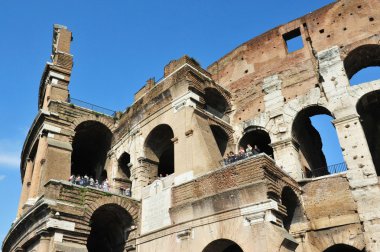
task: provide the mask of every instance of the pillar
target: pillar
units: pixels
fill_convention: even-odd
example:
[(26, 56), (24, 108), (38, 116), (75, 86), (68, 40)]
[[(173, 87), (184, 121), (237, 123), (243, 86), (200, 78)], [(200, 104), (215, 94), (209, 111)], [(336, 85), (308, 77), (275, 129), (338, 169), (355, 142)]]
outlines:
[(301, 180), (304, 176), (302, 166), (299, 156), (299, 149), (295, 142), (290, 138), (285, 140), (276, 142), (271, 144), (272, 149), (273, 148), (275, 160), (277, 165), (279, 166), (295, 180)]
[(378, 185), (378, 179), (375, 168), (362, 126), (357, 115), (350, 115), (342, 118), (339, 118), (333, 121), (337, 131), (340, 144), (342, 148), (343, 156), (348, 167), (347, 176), (352, 192), (353, 197), (357, 204), (359, 217), (364, 227), (364, 234), (367, 252), (371, 252), (380, 251), (380, 243), (376, 242), (380, 240), (380, 189)]
[(47, 135), (45, 134), (41, 134), (38, 145), (34, 164), (33, 173), (32, 177), (30, 190), (29, 194), (29, 198), (37, 198), (39, 195), (39, 191), (41, 180), (41, 167), (44, 162), (45, 162), (45, 158), (47, 147)]
[(27, 160), (23, 181), (21, 194), (18, 208), (17, 217), (18, 218), (20, 217), (22, 213), (23, 207), (25, 203), (28, 198), (30, 189), (32, 176), (33, 168), (33, 162), (29, 157)]
[(39, 232), (40, 238), (38, 247), (38, 251), (41, 252), (48, 252), (53, 251), (50, 249), (51, 237), (52, 237), (50, 233), (44, 230), (43, 230)]

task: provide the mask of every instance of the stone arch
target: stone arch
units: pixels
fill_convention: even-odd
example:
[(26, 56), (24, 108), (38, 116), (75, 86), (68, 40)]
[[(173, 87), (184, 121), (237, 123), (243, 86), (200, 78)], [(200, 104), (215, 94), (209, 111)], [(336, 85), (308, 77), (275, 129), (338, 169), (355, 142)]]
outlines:
[(380, 90), (375, 90), (364, 95), (359, 99), (356, 105), (356, 110), (360, 117), (360, 121), (363, 128), (368, 145), (376, 170), (377, 175), (380, 176), (380, 114)]
[(357, 73), (363, 69), (368, 67), (375, 66), (380, 67), (380, 45), (376, 44), (364, 44), (366, 45), (361, 45), (357, 47), (350, 51), (344, 59), (344, 65), (348, 79), (350, 79)]
[(231, 94), (225, 89), (219, 85), (216, 84), (212, 82), (205, 82), (206, 85), (202, 85), (203, 87), (203, 91), (204, 93), (206, 89), (211, 88), (217, 90), (223, 97), (227, 103), (228, 105), (228, 109), (231, 109), (232, 107), (231, 98)]
[(202, 251), (203, 252), (243, 252), (243, 249), (235, 242), (231, 240), (225, 239), (217, 239), (219, 240), (215, 240), (208, 244)]
[(115, 125), (107, 118), (103, 116), (98, 116), (94, 114), (86, 115), (88, 114), (75, 118), (70, 126), (70, 129), (73, 131), (81, 124), (84, 122), (89, 121), (95, 121), (102, 124), (106, 127), (112, 132), (114, 132), (115, 128)]
[(223, 119), (228, 111), (229, 111), (231, 107), (228, 99), (221, 91), (214, 87), (207, 87), (202, 91), (204, 92), (203, 96), (204, 102), (204, 109), (219, 118)]
[(112, 203), (110, 204), (105, 204), (97, 208), (92, 214), (90, 220), (89, 225), (91, 229), (89, 235), (87, 239), (87, 248), (89, 252), (102, 251), (109, 251), (120, 252), (124, 251), (125, 244), (128, 239), (129, 234), (132, 229), (133, 224), (134, 225), (132, 217), (126, 209), (122, 207), (117, 204)]
[(151, 130), (145, 140), (144, 145), (145, 159), (151, 164), (151, 168), (155, 170), (151, 172), (156, 176), (160, 175), (168, 175), (174, 173), (175, 169), (174, 158), (174, 145), (173, 141), (174, 137), (174, 133), (171, 127), (167, 124), (159, 124)]
[(231, 147), (231, 136), (224, 128), (217, 124), (209, 124), (210, 128), (216, 142), (219, 150), (222, 157), (225, 155), (226, 151), (230, 149)]
[(301, 201), (299, 197), (290, 186), (286, 186), (282, 188), (281, 195), (281, 204), (286, 207), (286, 212), (284, 216), (283, 217), (283, 225), (285, 229), (289, 232), (291, 229), (291, 225), (296, 223), (303, 222), (305, 218), (304, 214), (304, 210)]
[[(329, 174), (328, 168), (325, 156), (322, 150), (322, 139), (318, 130), (314, 128), (311, 122), (311, 117), (320, 115), (324, 115), (328, 116), (332, 119), (336, 119), (335, 118), (332, 112), (324, 106), (318, 105), (310, 105), (305, 107), (298, 111), (294, 118), (292, 122), (291, 131), (291, 136), (297, 147), (299, 151), (300, 157), (300, 161), (303, 167), (306, 177), (315, 177)], [(338, 150), (341, 154), (341, 149)], [(335, 131), (336, 137), (337, 135)]]
[(363, 251), (363, 250), (356, 248), (356, 247), (340, 243), (342, 244), (336, 244), (322, 251), (325, 252), (359, 252)]
[(119, 172), (125, 177), (129, 179), (130, 179), (131, 175), (131, 171), (130, 169), (132, 165), (131, 162), (131, 157), (129, 153), (124, 151), (117, 160)]
[(90, 223), (90, 221), (91, 217), (96, 210), (97, 209), (105, 205), (110, 204), (114, 204), (120, 206), (120, 207), (125, 209), (131, 216), (135, 225), (137, 225), (139, 216), (139, 207), (138, 203), (130, 199), (124, 198), (120, 198), (120, 196), (105, 196), (101, 198), (100, 198), (95, 201), (90, 203), (91, 204), (86, 205), (85, 210), (83, 217), (83, 218), (86, 223)]
[(239, 142), (238, 147), (241, 146), (245, 149), (249, 143), (253, 148), (256, 145), (260, 151), (265, 153), (269, 156), (273, 157), (273, 150), (271, 146), (270, 147), (271, 142), (271, 138), (267, 130), (263, 127), (251, 125), (244, 129), (242, 137), (239, 139), (238, 144)]
[(105, 168), (107, 154), (111, 147), (112, 133), (104, 124), (97, 121), (87, 120), (77, 126), (74, 131), (75, 133), (73, 137), (72, 146), (73, 148), (71, 156), (71, 174), (80, 175), (82, 176), (87, 175), (91, 176), (95, 179), (100, 179)]

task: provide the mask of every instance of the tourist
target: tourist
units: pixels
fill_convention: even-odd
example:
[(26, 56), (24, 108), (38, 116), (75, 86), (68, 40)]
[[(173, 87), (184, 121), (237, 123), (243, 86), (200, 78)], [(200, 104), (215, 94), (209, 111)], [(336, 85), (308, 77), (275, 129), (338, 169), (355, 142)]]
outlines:
[(261, 152), (257, 145), (254, 145), (253, 154), (256, 155), (260, 153), (261, 153)]
[(80, 185), (81, 177), (78, 175), (75, 180), (75, 184), (78, 185)]
[(109, 187), (108, 180), (107, 178), (103, 181), (102, 186), (104, 191), (109, 191)]
[(240, 160), (245, 158), (246, 154), (244, 148), (241, 146), (239, 149), (238, 155), (239, 159)]
[(232, 163), (236, 161), (236, 155), (232, 152), (234, 151), (230, 151), (229, 154), (229, 163)]
[(247, 144), (246, 153), (247, 157), (249, 157), (253, 155), (252, 149), (253, 150), (252, 146), (249, 144)]
[(75, 182), (75, 175), (71, 175), (69, 179), (69, 183), (70, 181), (73, 185)]
[(131, 195), (131, 189), (130, 188), (126, 188), (125, 191), (125, 195), (130, 197)]
[(90, 176), (89, 181), (89, 186), (94, 187), (95, 186), (95, 182), (93, 178), (91, 177), (93, 176)]
[(85, 186), (87, 186), (89, 182), (89, 176), (88, 178), (87, 174), (85, 174), (83, 180), (84, 181), (83, 184)]
[(226, 157), (222, 160), (224, 160), (224, 164), (227, 165), (230, 163), (230, 157), (228, 152), (225, 156)]

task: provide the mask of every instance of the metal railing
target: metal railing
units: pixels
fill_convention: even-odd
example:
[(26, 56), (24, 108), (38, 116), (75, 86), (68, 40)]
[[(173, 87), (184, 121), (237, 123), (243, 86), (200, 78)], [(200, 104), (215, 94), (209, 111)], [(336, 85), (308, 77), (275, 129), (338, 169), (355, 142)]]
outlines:
[(109, 109), (93, 104), (77, 99), (73, 98), (70, 97), (67, 102), (68, 102), (74, 105), (92, 110), (105, 115), (112, 116), (112, 117), (116, 115), (116, 111)]
[(88, 182), (75, 182), (69, 181), (69, 183), (70, 183), (77, 186), (90, 188), (97, 189), (102, 191), (120, 195), (125, 196), (131, 197), (132, 195), (131, 188), (127, 186), (128, 187), (118, 186), (120, 187), (108, 185), (104, 185), (104, 183), (95, 184), (91, 184)]
[(305, 175), (306, 175), (306, 178), (313, 178), (328, 175), (339, 173), (347, 171), (347, 166), (345, 162), (340, 163), (336, 164), (335, 164), (320, 168), (312, 170), (308, 170)]
[(238, 154), (234, 154), (234, 155), (227, 158), (225, 158), (219, 161), (219, 164), (222, 166), (228, 166), (232, 164), (239, 163), (239, 162), (248, 159), (252, 159), (250, 158), (256, 157), (262, 154), (266, 154), (268, 157), (273, 158), (272, 155), (267, 154), (263, 152), (254, 152), (256, 153), (251, 152), (251, 153)]

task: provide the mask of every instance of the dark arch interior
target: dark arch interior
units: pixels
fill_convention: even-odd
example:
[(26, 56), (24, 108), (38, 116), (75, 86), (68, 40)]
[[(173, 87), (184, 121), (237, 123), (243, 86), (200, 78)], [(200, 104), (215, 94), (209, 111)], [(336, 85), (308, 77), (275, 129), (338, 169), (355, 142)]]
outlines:
[(325, 156), (322, 150), (322, 141), (321, 137), (319, 133), (314, 127), (310, 119), (312, 116), (321, 115), (327, 115), (332, 117), (331, 113), (325, 108), (317, 106), (311, 106), (300, 111), (294, 120), (292, 127), (292, 136), (293, 138), (299, 146), (299, 149), (305, 160), (307, 164), (304, 164), (307, 171), (306, 177), (315, 176), (320, 176), (329, 174), (327, 167), (327, 164)]
[(351, 51), (344, 61), (344, 66), (346, 70), (347, 77), (350, 79), (357, 73), (361, 70), (368, 67), (373, 66), (380, 66), (380, 46), (378, 45), (363, 45)]
[(215, 139), (222, 157), (223, 157), (227, 148), (229, 137), (227, 133), (219, 126), (215, 125), (210, 125), (211, 130)]
[(154, 128), (151, 132), (147, 138), (145, 145), (146, 149), (146, 154), (147, 158), (153, 161), (158, 163), (157, 171), (157, 175), (161, 175), (165, 176), (174, 173), (174, 145), (171, 139), (175, 136), (170, 126), (166, 125), (165, 123)]
[(271, 146), (270, 147), (271, 140), (269, 134), (265, 131), (259, 128), (253, 127), (251, 127), (247, 129), (246, 128), (244, 136), (242, 138), (239, 143), (239, 146), (244, 147), (242, 148), (246, 149), (248, 144), (250, 144), (253, 148), (256, 144), (260, 151), (265, 153), (270, 156), (273, 157), (273, 150)]
[(122, 172), (127, 178), (130, 178), (131, 175), (130, 170), (131, 165), (130, 160), (130, 155), (126, 152), (124, 152), (120, 157), (118, 161), (118, 166), (119, 168)]
[(380, 176), (380, 91), (374, 91), (363, 96), (359, 101), (357, 105), (357, 111), (360, 116), (360, 118), (367, 141), (371, 154), (376, 170), (377, 175)]
[(302, 206), (297, 196), (294, 192), (293, 190), (288, 187), (285, 187), (281, 195), (281, 202), (286, 208), (286, 215), (283, 219), (283, 223), (284, 227), (287, 231), (289, 231), (292, 224), (300, 222), (302, 222), (303, 218), (303, 213)]
[(90, 234), (87, 240), (87, 248), (89, 252), (120, 252), (124, 251), (125, 242), (128, 238), (128, 228), (130, 228), (132, 224), (132, 218), (130, 214), (123, 208), (117, 205), (113, 204), (108, 204), (96, 209), (91, 218), (90, 223), (91, 229)]
[(82, 123), (76, 128), (73, 143), (73, 150), (71, 158), (71, 173), (75, 175), (86, 175), (91, 176), (96, 179), (100, 179), (104, 174), (103, 170), (105, 165), (107, 153), (110, 149), (112, 134), (108, 128), (102, 124), (98, 122), (92, 121), (87, 121)]
[(333, 246), (328, 248), (329, 249), (324, 250), (324, 252), (359, 252), (361, 251), (351, 246), (344, 244), (337, 244)]
[(220, 118), (223, 118), (227, 110), (228, 106), (228, 104), (224, 97), (217, 90), (213, 88), (207, 88), (206, 87), (204, 96), (205, 104), (205, 110)]
[(243, 251), (239, 245), (234, 242), (230, 240), (224, 239), (220, 239), (212, 242), (205, 247), (202, 252), (243, 252)]

